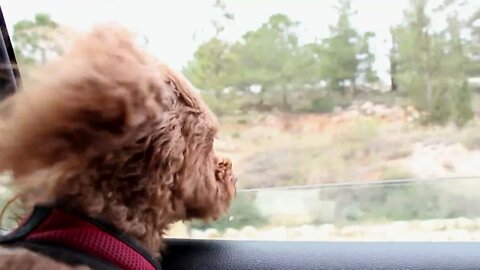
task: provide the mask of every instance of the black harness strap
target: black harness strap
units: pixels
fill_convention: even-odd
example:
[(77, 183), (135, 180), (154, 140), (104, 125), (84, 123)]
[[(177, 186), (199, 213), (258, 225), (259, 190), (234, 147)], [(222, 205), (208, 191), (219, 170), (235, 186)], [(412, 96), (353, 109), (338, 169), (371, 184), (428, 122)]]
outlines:
[[(52, 212), (55, 208), (48, 206), (37, 206), (27, 221), (14, 231), (6, 235), (0, 237), (0, 245), (7, 248), (24, 248), (36, 253), (46, 256), (56, 261), (64, 263), (71, 266), (75, 266), (84, 265), (96, 270), (119, 270), (120, 268), (112, 263), (106, 261), (102, 259), (71, 247), (58, 245), (58, 243), (50, 243), (46, 241), (32, 240), (28, 240), (27, 238)], [(132, 247), (145, 256), (157, 269), (161, 270), (161, 267), (157, 261), (150, 257), (144, 249), (117, 231), (112, 228), (108, 228), (108, 231), (123, 241), (128, 243)], [(97, 221), (89, 220), (89, 221), (106, 230), (108, 226)]]

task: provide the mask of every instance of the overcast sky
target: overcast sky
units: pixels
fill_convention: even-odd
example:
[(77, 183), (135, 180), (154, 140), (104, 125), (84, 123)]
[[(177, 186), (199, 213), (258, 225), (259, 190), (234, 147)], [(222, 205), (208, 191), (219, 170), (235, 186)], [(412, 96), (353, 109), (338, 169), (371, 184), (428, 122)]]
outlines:
[[(1, 5), (10, 30), (12, 25), (19, 20), (33, 17), (35, 13), (43, 12), (50, 14), (53, 19), (59, 23), (77, 30), (87, 30), (93, 25), (97, 23), (116, 21), (127, 27), (148, 37), (149, 41), (148, 48), (160, 58), (176, 68), (181, 69), (191, 57), (202, 38), (208, 37), (211, 28), (210, 20), (218, 15), (217, 11), (212, 8), (213, 0), (89, 0), (76, 1), (55, 0), (0, 0)], [(336, 14), (332, 7), (336, 0), (226, 0), (227, 9), (235, 15), (235, 21), (227, 27), (224, 37), (229, 40), (238, 39), (244, 32), (255, 29), (275, 13), (283, 13), (301, 23), (300, 39), (304, 42), (312, 41), (317, 37), (324, 37), (328, 32), (328, 25), (336, 22)], [(376, 33), (376, 37), (371, 46), (377, 56), (376, 67), (382, 78), (386, 77), (388, 69), (388, 60), (386, 56), (389, 49), (389, 27), (401, 21), (403, 11), (408, 4), (408, 0), (354, 0), (354, 8), (358, 13), (353, 19), (353, 24), (362, 32), (371, 31)], [(472, 10), (473, 1), (480, 7), (480, 0), (471, 0), (471, 6), (465, 9), (465, 14)], [(444, 19), (440, 18), (433, 24), (440, 25)], [(197, 38), (193, 38), (197, 32)]]

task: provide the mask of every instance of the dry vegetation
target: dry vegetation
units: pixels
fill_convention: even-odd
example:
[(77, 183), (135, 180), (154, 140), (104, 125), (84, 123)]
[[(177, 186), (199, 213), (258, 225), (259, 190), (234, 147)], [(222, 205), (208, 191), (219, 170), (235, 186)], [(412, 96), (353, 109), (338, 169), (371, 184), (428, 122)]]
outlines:
[[(471, 168), (466, 168), (465, 164), (477, 161), (480, 144), (480, 136), (477, 131), (479, 126), (478, 120), (473, 121), (461, 130), (451, 126), (442, 127), (434, 126), (421, 126), (412, 118), (406, 114), (395, 117), (386, 113), (384, 115), (368, 114), (358, 109), (350, 109), (345, 111), (331, 114), (311, 114), (295, 115), (254, 113), (237, 116), (223, 117), (221, 121), (223, 126), (222, 136), (218, 144), (219, 151), (227, 152), (233, 157), (240, 180), (239, 184), (241, 188), (277, 187), (282, 186), (395, 179), (455, 176), (471, 176), (478, 172)], [(416, 161), (425, 163), (420, 172)], [(438, 166), (444, 167), (439, 171)], [(457, 154), (452, 156), (447, 153)]]

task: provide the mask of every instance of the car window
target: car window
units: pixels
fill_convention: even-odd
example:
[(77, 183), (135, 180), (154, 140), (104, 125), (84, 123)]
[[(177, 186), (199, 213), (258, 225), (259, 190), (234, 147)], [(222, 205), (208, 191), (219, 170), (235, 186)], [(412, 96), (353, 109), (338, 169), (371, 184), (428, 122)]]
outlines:
[[(228, 214), (213, 222), (194, 221), (174, 224), (167, 236), (203, 239), (337, 241), (477, 241), (480, 236), (480, 132), (480, 8), (476, 0), (336, 0), (314, 1), (306, 0), (266, 1), (223, 0), (179, 1), (127, 1), (91, 0), (72, 2), (48, 0), (3, 0), (2, 5), (22, 77), (27, 80), (32, 69), (61, 54), (76, 35), (97, 23), (116, 21), (134, 30), (142, 46), (186, 75), (198, 89), (221, 122), (220, 138), (216, 143), (217, 151), (231, 158), (238, 178), (238, 193)], [(1, 200), (6, 201), (11, 194), (6, 179), (2, 186)]]

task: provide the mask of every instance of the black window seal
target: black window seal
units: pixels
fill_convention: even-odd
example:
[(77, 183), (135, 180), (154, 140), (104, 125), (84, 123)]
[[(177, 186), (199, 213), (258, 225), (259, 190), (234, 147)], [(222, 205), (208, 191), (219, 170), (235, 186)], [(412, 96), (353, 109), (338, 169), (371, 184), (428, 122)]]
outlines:
[[(13, 87), (11, 87), (10, 91), (15, 91), (19, 87), (21, 82), (21, 78), (16, 59), (12, 43), (10, 38), (1, 6), (0, 7), (0, 28), (1, 32), (0, 41), (0, 52), (5, 56), (6, 60), (3, 64), (8, 73), (10, 82)], [(6, 94), (11, 94), (10, 92)]]

